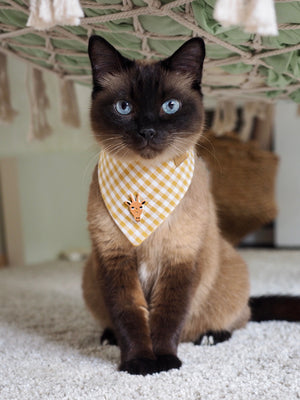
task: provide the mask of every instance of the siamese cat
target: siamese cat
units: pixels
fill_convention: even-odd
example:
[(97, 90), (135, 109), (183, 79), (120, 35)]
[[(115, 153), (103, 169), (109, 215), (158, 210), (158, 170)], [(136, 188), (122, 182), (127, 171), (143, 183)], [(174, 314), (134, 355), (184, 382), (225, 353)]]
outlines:
[[(88, 219), (92, 250), (83, 273), (83, 294), (87, 306), (104, 329), (101, 341), (119, 345), (121, 352), (121, 362), (118, 370), (145, 375), (180, 367), (182, 363), (177, 356), (177, 348), (180, 341), (191, 341), (199, 345), (205, 335), (212, 337), (215, 344), (229, 339), (233, 331), (243, 327), (251, 318), (252, 307), (252, 320), (275, 319), (299, 320), (299, 298), (283, 297), (262, 298), (249, 300), (249, 277), (245, 263), (233, 247), (220, 235), (214, 202), (211, 194), (208, 173), (204, 162), (195, 156), (193, 149), (203, 133), (204, 125), (204, 113), (201, 88), (202, 71), (205, 54), (205, 46), (202, 38), (194, 38), (186, 42), (171, 56), (161, 61), (149, 62), (128, 60), (104, 39), (98, 36), (91, 36), (89, 43), (89, 54), (92, 68), (93, 82), (91, 113), (91, 122), (94, 135), (106, 157), (94, 170), (88, 202)], [(99, 182), (111, 181), (111, 188), (119, 187), (135, 169), (152, 173), (152, 180), (159, 179), (159, 171), (166, 166), (175, 173), (178, 164), (184, 180), (187, 162), (192, 167), (192, 174), (183, 195), (171, 212), (138, 244), (132, 242), (130, 234), (124, 234), (111, 211), (116, 198), (105, 192)], [(132, 219), (133, 228), (139, 233), (143, 223), (147, 222), (147, 198), (143, 198), (145, 190), (151, 190), (152, 181), (142, 181), (138, 185), (139, 192), (120, 194), (121, 202), (118, 207)], [(135, 211), (139, 208), (146, 213), (139, 221), (130, 215), (130, 206)], [(125, 171), (118, 182), (115, 169), (104, 172), (111, 164)], [(164, 202), (176, 192), (177, 186), (172, 184)]]

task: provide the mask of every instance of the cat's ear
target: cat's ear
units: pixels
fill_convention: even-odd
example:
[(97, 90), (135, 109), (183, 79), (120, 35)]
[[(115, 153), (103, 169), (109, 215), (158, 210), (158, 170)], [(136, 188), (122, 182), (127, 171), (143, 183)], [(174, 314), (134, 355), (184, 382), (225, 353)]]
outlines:
[(92, 35), (89, 40), (88, 51), (90, 59), (92, 70), (94, 85), (101, 85), (101, 78), (105, 75), (109, 73), (116, 73), (128, 68), (134, 64), (134, 62), (124, 57), (108, 42), (103, 38), (96, 35)]
[(162, 61), (162, 66), (169, 70), (177, 72), (191, 75), (195, 79), (195, 83), (200, 87), (202, 78), (202, 74), (203, 64), (205, 56), (205, 45), (203, 39), (199, 37), (193, 38), (183, 44), (173, 55), (166, 59)]

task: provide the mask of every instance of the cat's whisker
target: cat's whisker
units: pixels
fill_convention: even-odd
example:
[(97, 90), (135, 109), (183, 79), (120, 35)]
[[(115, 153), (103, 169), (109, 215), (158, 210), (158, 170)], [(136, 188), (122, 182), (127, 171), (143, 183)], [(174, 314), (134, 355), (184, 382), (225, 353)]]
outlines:
[(91, 164), (95, 162), (96, 165), (96, 161), (94, 160), (98, 160), (99, 156), (99, 151), (96, 152), (98, 153), (93, 154), (89, 160), (85, 168), (82, 178), (82, 183), (84, 184), (86, 179), (88, 175), (87, 175), (90, 169)]
[[(99, 157), (100, 149), (94, 153), (89, 159), (84, 171), (82, 179), (82, 183), (85, 183), (85, 181), (88, 175), (88, 173), (90, 169), (91, 164), (95, 163), (96, 164)], [(110, 151), (115, 153), (116, 154), (123, 151), (124, 150), (126, 150), (126, 145), (122, 143), (116, 143), (106, 146), (105, 147), (106, 151)], [(107, 138), (103, 140), (101, 141), (103, 142), (115, 141), (115, 138)], [(91, 148), (96, 145), (90, 145), (89, 148)]]
[(117, 154), (121, 151), (126, 150), (126, 146), (122, 143), (115, 143), (107, 146), (105, 146), (105, 150), (109, 152), (115, 152), (113, 153)]
[(169, 144), (168, 145), (172, 147), (176, 152), (176, 156), (180, 156), (182, 153), (186, 152), (187, 147), (186, 142), (187, 141), (181, 140), (179, 139), (181, 138), (176, 138), (176, 140)]
[[(198, 147), (204, 150), (215, 160), (218, 165), (219, 170), (221, 171), (222, 167), (222, 166), (219, 159), (216, 155), (215, 148), (210, 138), (209, 139), (206, 135), (202, 135), (200, 140), (197, 144)], [(211, 151), (208, 147), (206, 147), (204, 143), (200, 142), (204, 139), (210, 146), (211, 147)]]
[[(105, 137), (107, 138), (102, 138), (101, 140), (102, 144), (104, 142), (114, 141), (118, 140), (114, 137), (107, 137), (109, 138)], [(99, 135), (100, 137), (102, 136), (100, 135)]]

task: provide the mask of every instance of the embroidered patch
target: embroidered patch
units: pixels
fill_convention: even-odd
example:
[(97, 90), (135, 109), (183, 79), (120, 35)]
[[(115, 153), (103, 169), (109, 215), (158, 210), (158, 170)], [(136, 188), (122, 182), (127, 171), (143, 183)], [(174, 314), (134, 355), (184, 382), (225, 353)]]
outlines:
[(131, 192), (130, 197), (131, 201), (126, 201), (125, 204), (128, 205), (130, 213), (132, 214), (135, 220), (135, 221), (140, 222), (142, 215), (144, 206), (146, 203), (146, 201), (140, 201), (140, 196), (138, 193), (135, 201), (133, 194)]

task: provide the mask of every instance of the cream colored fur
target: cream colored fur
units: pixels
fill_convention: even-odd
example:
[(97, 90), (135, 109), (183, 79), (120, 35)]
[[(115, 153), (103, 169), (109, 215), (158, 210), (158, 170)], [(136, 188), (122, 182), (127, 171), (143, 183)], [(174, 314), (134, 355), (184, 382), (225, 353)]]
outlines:
[[(249, 318), (250, 314), (248, 306), (249, 290), (249, 280), (246, 265), (236, 251), (221, 237), (217, 226), (216, 211), (210, 190), (207, 170), (202, 160), (198, 159), (196, 163), (195, 170), (192, 182), (184, 198), (167, 220), (135, 250), (138, 262), (139, 273), (141, 284), (145, 298), (149, 298), (159, 283), (161, 277), (166, 273), (165, 268), (172, 264), (185, 263), (192, 259), (196, 259), (196, 281), (181, 337), (182, 341), (196, 340), (200, 335), (208, 330), (226, 330), (231, 331), (245, 325)], [(98, 250), (102, 255), (117, 256), (120, 251), (131, 254), (132, 246), (113, 221), (106, 209), (99, 190), (97, 174), (95, 169), (91, 185), (88, 210), (89, 225), (93, 243), (97, 243)], [(111, 322), (102, 297), (97, 274), (96, 249), (86, 264), (83, 283), (84, 296), (87, 304), (96, 318), (101, 321), (103, 327), (112, 327)], [(140, 299), (141, 307), (145, 307), (144, 301)], [(169, 259), (169, 263), (163, 263), (164, 259)]]

